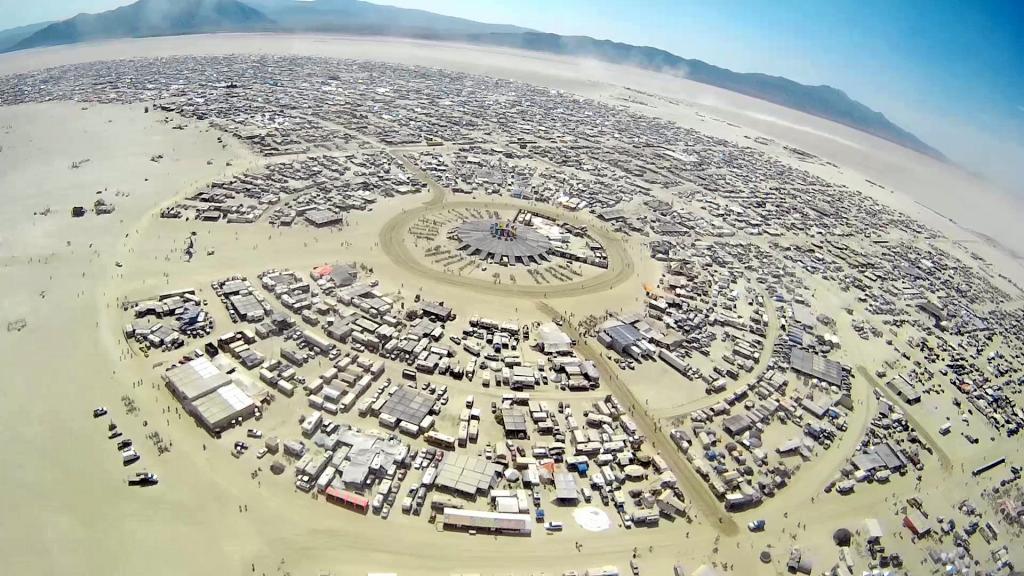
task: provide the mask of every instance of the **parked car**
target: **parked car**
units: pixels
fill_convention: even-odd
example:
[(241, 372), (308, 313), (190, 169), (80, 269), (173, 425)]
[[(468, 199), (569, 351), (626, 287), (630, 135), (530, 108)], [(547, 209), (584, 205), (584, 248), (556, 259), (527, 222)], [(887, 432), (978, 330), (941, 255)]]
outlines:
[(123, 466), (128, 466), (139, 460), (141, 457), (132, 447), (122, 451)]
[(106, 408), (104, 407), (98, 407), (93, 410), (93, 417), (95, 418), (99, 418), (105, 416), (108, 412)]

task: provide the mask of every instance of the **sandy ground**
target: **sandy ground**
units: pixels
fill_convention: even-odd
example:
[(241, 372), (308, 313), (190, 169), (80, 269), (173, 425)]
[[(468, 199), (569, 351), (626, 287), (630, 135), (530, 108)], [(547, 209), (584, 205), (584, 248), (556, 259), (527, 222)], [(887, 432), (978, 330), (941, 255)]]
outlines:
[[(229, 457), (230, 437), (216, 443), (189, 422), (178, 422), (168, 393), (157, 388), (153, 360), (132, 356), (119, 334), (124, 318), (112, 303), (116, 298), (146, 296), (162, 288), (201, 287), (232, 273), (254, 275), (273, 266), (303, 272), (325, 262), (360, 260), (399, 299), (417, 292), (454, 304), (463, 319), (474, 313), (499, 319), (544, 320), (552, 310), (581, 317), (600, 310), (638, 307), (643, 282), (656, 282), (660, 272), (639, 238), (624, 238), (615, 258), (632, 263), (624, 277), (597, 278), (601, 291), (578, 287), (587, 298), (557, 298), (538, 308), (528, 292), (495, 298), (471, 284), (440, 280), (424, 270), (412, 275), (381, 231), (429, 198), (425, 195), (386, 201), (339, 231), (273, 230), (260, 226), (208, 226), (156, 218), (159, 207), (205, 182), (258, 161), (232, 141), (224, 149), (200, 122), (177, 131), (137, 107), (48, 104), (0, 109), (0, 184), (5, 204), (0, 216), (0, 323), (26, 319), (27, 327), (19, 332), (0, 331), (0, 362), (8, 369), (7, 394), (0, 406), (7, 433), (0, 452), (6, 471), (0, 477), (0, 551), (12, 574), (256, 574), (393, 571), (403, 574), (549, 574), (608, 563), (624, 567), (634, 546), (639, 547), (645, 573), (664, 574), (680, 559), (691, 569), (715, 557), (734, 563), (739, 574), (776, 574), (781, 567), (756, 563), (756, 552), (771, 544), (779, 557), (794, 533), (824, 565), (834, 560), (831, 531), (879, 515), (888, 530), (897, 529), (887, 496), (916, 490), (932, 503), (949, 501), (947, 475), (932, 472), (918, 489), (910, 476), (845, 497), (817, 495), (812, 520), (807, 508), (831, 469), (837, 469), (858, 439), (858, 424), (806, 474), (770, 504), (736, 517), (739, 525), (760, 516), (774, 529), (758, 535), (723, 530), (710, 515), (649, 530), (624, 530), (499, 539), (436, 533), (423, 519), (359, 517), (293, 493), (287, 477), (251, 479), (256, 460)], [(0, 74), (74, 61), (177, 53), (290, 52), (401, 61), (526, 80), (621, 103), (622, 89), (597, 81), (611, 77), (654, 95), (642, 109), (749, 145), (745, 136), (761, 135), (808, 150), (841, 166), (808, 168), (875, 195), (937, 227), (1002, 266), (1014, 258), (936, 214), (943, 213), (1024, 254), (1024, 231), (1011, 225), (1022, 213), (1017, 205), (960, 172), (846, 128), (712, 88), (639, 71), (503, 51), (369, 39), (226, 36), (151, 39), (26, 52), (0, 57)], [(139, 443), (146, 467), (162, 476), (159, 488), (129, 491), (102, 421), (91, 420), (90, 409), (105, 403), (123, 429)], [(71, 205), (89, 205), (100, 196), (118, 205), (114, 215), (69, 219)], [(1007, 447), (1000, 443), (973, 454), (965, 442), (945, 445), (956, 463), (970, 454), (969, 465)], [(845, 361), (872, 366), (885, 353), (882, 346), (851, 349)], [(274, 407), (263, 427), (294, 430), (293, 410)], [(191, 264), (179, 258), (183, 239), (195, 230), (200, 254)], [(170, 453), (159, 457), (144, 437), (155, 430), (174, 445)], [(657, 396), (652, 373), (636, 391), (638, 403)], [(471, 391), (484, 401), (479, 384), (452, 384), (455, 399)], [(141, 411), (127, 417), (118, 398), (130, 393)], [(876, 401), (863, 384), (856, 399), (868, 414)], [(840, 326), (843, 341), (861, 343), (846, 327)], [(227, 318), (215, 302), (210, 307), (223, 327)], [(1013, 262), (999, 271), (1017, 275), (1020, 266)], [(893, 192), (866, 185), (865, 177), (889, 187)], [(979, 487), (965, 485), (959, 495), (975, 494)], [(915, 562), (916, 548), (901, 549)], [(32, 215), (50, 207), (50, 216)]]

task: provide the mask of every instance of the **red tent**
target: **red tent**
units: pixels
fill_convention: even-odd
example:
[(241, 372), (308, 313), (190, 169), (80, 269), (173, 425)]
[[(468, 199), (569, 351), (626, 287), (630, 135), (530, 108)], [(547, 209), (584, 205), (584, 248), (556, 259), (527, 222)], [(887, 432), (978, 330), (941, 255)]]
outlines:
[(911, 531), (915, 535), (920, 536), (928, 533), (932, 530), (930, 523), (920, 512), (914, 510), (910, 510), (903, 520), (903, 525)]

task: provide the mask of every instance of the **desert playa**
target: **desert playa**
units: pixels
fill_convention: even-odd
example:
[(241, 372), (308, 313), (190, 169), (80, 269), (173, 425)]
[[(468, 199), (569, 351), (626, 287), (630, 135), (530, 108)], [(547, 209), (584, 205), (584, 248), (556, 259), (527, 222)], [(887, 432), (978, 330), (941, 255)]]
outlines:
[[(865, 574), (896, 553), (904, 574), (928, 574), (955, 564), (961, 529), (985, 570), (1022, 562), (1019, 515), (1021, 334), (1024, 236), (1020, 203), (957, 169), (843, 126), (700, 84), (634, 69), (505, 50), (381, 38), (224, 34), (97, 43), (0, 55), (0, 362), (6, 367), (0, 548), (8, 574), (557, 574), (635, 565), (645, 574), (757, 574), (804, 573)], [(114, 445), (128, 437), (142, 460), (126, 465)], [(158, 475), (159, 484), (137, 489), (126, 481), (142, 469)]]

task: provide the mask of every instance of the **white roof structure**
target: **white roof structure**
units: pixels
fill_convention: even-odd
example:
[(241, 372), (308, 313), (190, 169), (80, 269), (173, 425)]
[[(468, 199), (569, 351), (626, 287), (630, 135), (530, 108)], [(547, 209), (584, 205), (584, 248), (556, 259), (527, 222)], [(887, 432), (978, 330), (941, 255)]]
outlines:
[(541, 325), (538, 329), (538, 340), (544, 353), (548, 354), (565, 352), (571, 350), (571, 338), (557, 326), (552, 321)]
[(866, 518), (864, 522), (869, 538), (879, 539), (884, 536), (884, 531), (883, 531), (879, 521), (875, 518)]
[(487, 491), (495, 485), (502, 471), (502, 467), (483, 458), (462, 454), (446, 454), (439, 469), (435, 484), (442, 487), (471, 496)]
[(205, 427), (211, 430), (218, 428), (228, 421), (237, 417), (246, 415), (254, 409), (255, 405), (253, 401), (240, 387), (233, 383), (230, 383), (192, 402), (194, 412), (200, 419)]
[(532, 531), (531, 517), (526, 514), (517, 514), (483, 511), (468, 510), (452, 508), (445, 508), (443, 512), (443, 522), (445, 526), (452, 526), (460, 528), (509, 532), (513, 532), (530, 535)]
[(495, 499), (495, 508), (497, 512), (504, 513), (509, 513), (516, 514), (520, 512), (518, 499), (514, 496), (500, 496)]
[(187, 363), (171, 369), (164, 373), (163, 377), (167, 382), (176, 396), (185, 401), (193, 401), (231, 383), (231, 377), (220, 370), (206, 357), (199, 357)]
[(568, 501), (574, 501), (578, 500), (577, 484), (573, 474), (566, 472), (554, 472), (554, 481), (556, 488), (556, 496), (559, 500)]

